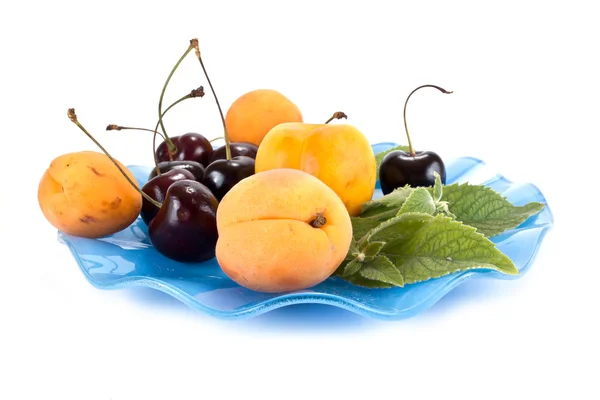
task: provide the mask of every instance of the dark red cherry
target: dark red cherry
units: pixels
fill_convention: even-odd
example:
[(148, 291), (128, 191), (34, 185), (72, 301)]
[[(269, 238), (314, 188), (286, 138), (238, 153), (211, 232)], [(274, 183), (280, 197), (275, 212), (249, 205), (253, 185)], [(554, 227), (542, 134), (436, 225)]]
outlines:
[(454, 93), (435, 85), (421, 85), (412, 91), (406, 99), (404, 106), (404, 123), (408, 144), (409, 151), (394, 150), (387, 154), (383, 159), (380, 166), (379, 175), (380, 184), (383, 194), (385, 195), (393, 191), (394, 189), (408, 185), (412, 187), (422, 187), (433, 186), (435, 182), (434, 172), (438, 172), (441, 178), (442, 184), (445, 184), (446, 178), (445, 166), (440, 156), (434, 152), (430, 151), (415, 151), (412, 144), (406, 121), (406, 111), (408, 102), (411, 96), (417, 91), (423, 88), (434, 88), (445, 94), (449, 94)]
[(422, 187), (433, 186), (435, 182), (434, 172), (439, 172), (442, 184), (445, 184), (446, 178), (446, 173), (444, 163), (439, 155), (430, 151), (417, 151), (413, 157), (408, 153), (400, 150), (396, 150), (387, 154), (382, 161), (379, 172), (379, 178), (382, 192), (385, 195), (393, 191), (394, 189), (408, 185), (412, 187)]
[[(257, 154), (258, 148), (255, 144), (246, 142), (231, 142), (230, 145), (231, 157), (246, 156), (255, 159)], [(219, 159), (226, 159), (226, 145), (216, 148), (213, 152), (210, 161), (211, 163)]]
[(255, 174), (255, 159), (244, 156), (233, 157), (231, 160), (221, 159), (217, 160), (208, 165), (205, 170), (203, 182), (205, 186), (209, 188), (216, 198), (220, 201), (231, 188), (243, 179)]
[(218, 237), (216, 221), (216, 213), (219, 202), (206, 186), (194, 180), (180, 180), (172, 184), (167, 191), (163, 204), (155, 218), (151, 221), (148, 227), (149, 238), (154, 247), (162, 254), (171, 259), (182, 262), (202, 262), (215, 258), (215, 248)]
[[(174, 169), (182, 169), (190, 171), (194, 175), (194, 179), (200, 182), (202, 181), (204, 173), (204, 166), (196, 161), (163, 161), (158, 164), (159, 169), (162, 175), (163, 174)], [(148, 179), (150, 180), (157, 176), (157, 172), (156, 167), (153, 167), (150, 174)]]
[[(213, 148), (210, 142), (203, 136), (196, 133), (187, 133), (180, 136), (171, 137), (171, 140), (177, 149), (175, 153), (172, 157), (174, 161), (181, 161), (185, 160), (198, 162), (204, 166), (207, 166), (212, 155)], [(167, 143), (164, 140), (157, 148), (156, 152), (157, 160), (161, 162), (170, 160), (169, 156)]]
[[(152, 198), (162, 204), (170, 186), (175, 182), (183, 180), (192, 180), (196, 177), (190, 171), (183, 169), (173, 169), (151, 179), (142, 187), (142, 191)], [(155, 205), (151, 203), (144, 197), (140, 214), (144, 222), (148, 225), (159, 212), (159, 208)]]

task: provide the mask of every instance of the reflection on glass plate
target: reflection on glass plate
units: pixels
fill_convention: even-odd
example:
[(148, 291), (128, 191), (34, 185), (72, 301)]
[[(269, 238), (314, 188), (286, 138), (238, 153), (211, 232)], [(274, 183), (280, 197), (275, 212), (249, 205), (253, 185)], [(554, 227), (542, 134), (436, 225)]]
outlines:
[[(424, 282), (391, 289), (368, 289), (352, 285), (338, 278), (331, 278), (312, 288), (296, 292), (276, 294), (257, 293), (241, 287), (225, 276), (214, 259), (201, 264), (189, 265), (178, 263), (159, 254), (152, 246), (149, 240), (146, 226), (140, 218), (128, 228), (109, 237), (98, 240), (75, 237), (59, 232), (59, 240), (68, 246), (85, 276), (93, 286), (103, 289), (114, 289), (141, 286), (157, 289), (172, 296), (193, 308), (221, 318), (242, 318), (256, 316), (277, 308), (300, 303), (316, 303), (332, 305), (363, 315), (384, 319), (399, 319), (412, 316), (428, 308), (461, 283), (475, 276), (503, 279), (514, 279), (522, 276), (530, 267), (546, 232), (553, 224), (551, 209), (547, 205), (542, 212), (533, 216), (515, 229), (506, 232), (491, 239), (501, 251), (510, 257), (520, 272), (517, 276), (504, 275), (493, 271), (475, 270), (457, 273)], [(469, 181), (474, 184), (484, 184), (499, 192), (515, 205), (522, 205), (532, 201), (546, 203), (544, 196), (533, 184), (518, 184), (510, 181), (489, 168), (482, 160), (466, 157), (447, 161), (447, 184)], [(141, 185), (146, 182), (151, 167), (129, 166)], [(380, 143), (372, 146), (375, 153), (391, 148), (395, 143)], [(381, 192), (378, 187), (374, 197), (381, 197)]]

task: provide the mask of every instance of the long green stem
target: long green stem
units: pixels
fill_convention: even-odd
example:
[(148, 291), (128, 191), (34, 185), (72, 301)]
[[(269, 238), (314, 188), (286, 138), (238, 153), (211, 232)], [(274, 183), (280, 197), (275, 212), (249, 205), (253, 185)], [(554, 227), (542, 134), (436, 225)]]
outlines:
[(130, 127), (122, 126), (114, 124), (109, 124), (106, 129), (107, 131), (118, 130), (116, 131), (125, 130), (137, 130), (150, 132), (155, 133), (155, 132), (163, 138), (163, 140), (166, 140), (165, 136), (160, 132), (158, 132), (155, 130), (148, 129), (146, 128)]
[(204, 74), (206, 78), (218, 108), (222, 122), (224, 130), (224, 134), (226, 153), (226, 159), (231, 161), (231, 155), (230, 142), (226, 127), (225, 120), (220, 104), (217, 97), (213, 86), (208, 75), (201, 56), (197, 39), (192, 39), (189, 44), (194, 47), (196, 55), (199, 61)]
[(168, 85), (173, 75), (181, 63), (194, 47), (190, 43), (190, 45), (183, 55), (179, 59), (171, 71), (162, 89), (160, 97), (158, 106), (158, 110), (159, 120), (160, 126), (165, 136), (168, 147), (170, 153), (177, 151), (174, 145), (167, 134), (161, 117), (163, 113), (162, 110), (162, 104), (165, 92)]
[(76, 125), (98, 146), (107, 156), (113, 163), (132, 186), (147, 200), (154, 205), (160, 209), (163, 204), (153, 199), (145, 193), (134, 183), (120, 166), (118, 163), (108, 152), (78, 121), (76, 113), (74, 108), (70, 108), (67, 113), (70, 120)]
[[(188, 94), (184, 96), (177, 100), (164, 110), (160, 116), (158, 121), (155, 127), (153, 138), (152, 146), (154, 155), (154, 159), (157, 175), (160, 175), (160, 171), (158, 167), (158, 161), (156, 153), (156, 138), (157, 132), (159, 135), (158, 128), (162, 121), (162, 119), (167, 112), (175, 106), (186, 99), (198, 97), (203, 97), (204, 95), (203, 87), (201, 86), (198, 88), (193, 90)], [(171, 161), (173, 160), (171, 151), (168, 149), (169, 160)], [(167, 145), (168, 148), (168, 142)]]
[(434, 85), (422, 85), (413, 90), (408, 96), (405, 102), (404, 109), (404, 124), (407, 137), (408, 141), (409, 151), (411, 156), (415, 156), (416, 154), (412, 145), (412, 144), (407, 126), (406, 117), (406, 109), (408, 101), (412, 95), (413, 93), (422, 88), (429, 87), (431, 87), (437, 89), (443, 93), (445, 94), (449, 94), (453, 93), (452, 91), (448, 91), (438, 86)]

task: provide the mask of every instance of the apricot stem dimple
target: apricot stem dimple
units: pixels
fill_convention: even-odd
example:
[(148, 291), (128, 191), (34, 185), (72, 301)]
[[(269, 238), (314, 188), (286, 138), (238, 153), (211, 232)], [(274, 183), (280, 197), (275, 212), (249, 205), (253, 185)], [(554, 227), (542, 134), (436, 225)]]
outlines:
[(199, 61), (204, 74), (206, 78), (218, 108), (219, 113), (221, 118), (224, 130), (224, 134), (226, 154), (226, 159), (231, 161), (231, 153), (229, 137), (228, 135), (223, 112), (213, 86), (208, 75), (202, 59), (197, 38), (193, 38), (195, 39), (190, 40), (190, 46), (193, 46), (195, 49), (195, 53)]
[(322, 212), (318, 212), (320, 213), (317, 213), (314, 219), (309, 222), (309, 225), (313, 227), (314, 228), (319, 228), (325, 225), (327, 221)]
[(339, 111), (337, 111), (324, 123), (327, 124), (333, 120), (336, 119), (347, 119), (347, 115), (343, 112)]
[(121, 173), (132, 186), (135, 190), (139, 192), (144, 198), (154, 205), (160, 209), (163, 204), (155, 200), (142, 191), (129, 177), (123, 170), (117, 162), (99, 142), (81, 125), (77, 118), (74, 108), (69, 108), (67, 114), (69, 119), (83, 131), (104, 153), (118, 169)]
[(446, 94), (452, 94), (453, 92), (452, 91), (448, 91), (438, 86), (434, 85), (426, 84), (428, 85), (423, 85), (418, 87), (411, 92), (408, 96), (405, 102), (404, 107), (404, 125), (408, 141), (409, 151), (409, 152), (411, 156), (415, 156), (416, 154), (412, 145), (412, 144), (408, 130), (407, 126), (406, 117), (406, 108), (408, 101), (409, 100), (413, 93), (422, 88), (429, 87), (437, 89), (443, 93)]

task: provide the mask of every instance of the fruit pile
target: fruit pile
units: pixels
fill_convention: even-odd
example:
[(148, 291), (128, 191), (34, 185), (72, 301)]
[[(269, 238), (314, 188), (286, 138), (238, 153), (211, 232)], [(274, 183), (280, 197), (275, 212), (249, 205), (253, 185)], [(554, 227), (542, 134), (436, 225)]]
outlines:
[[(225, 274), (241, 286), (261, 292), (284, 292), (312, 287), (335, 274), (350, 282), (367, 287), (393, 287), (421, 279), (411, 279), (410, 263), (417, 258), (421, 265), (433, 256), (436, 267), (424, 280), (467, 268), (490, 268), (514, 274), (514, 267), (477, 228), (463, 225), (453, 202), (442, 197), (445, 175), (444, 162), (434, 152), (414, 152), (407, 129), (408, 144), (376, 156), (365, 135), (350, 124), (328, 124), (334, 119), (347, 118), (343, 112), (336, 112), (325, 124), (305, 123), (298, 107), (278, 91), (261, 89), (244, 94), (235, 101), (224, 115), (202, 60), (197, 39), (193, 39), (167, 78), (159, 100), (158, 121), (153, 132), (153, 157), (156, 164), (141, 189), (131, 173), (122, 163), (112, 157), (80, 123), (74, 109), (68, 109), (68, 116), (103, 152), (85, 151), (61, 155), (52, 161), (39, 183), (38, 201), (44, 216), (54, 227), (70, 235), (91, 238), (101, 238), (123, 230), (139, 218), (147, 225), (150, 241), (157, 251), (169, 258), (201, 268), (202, 262), (215, 258)], [(224, 130), (224, 145), (214, 149), (211, 141), (196, 132), (169, 137), (161, 120), (170, 109), (185, 99), (204, 96), (204, 87), (199, 87), (163, 110), (163, 98), (170, 79), (180, 63), (191, 52), (195, 53), (218, 107)], [(432, 228), (458, 239), (457, 246), (480, 247), (479, 258), (463, 259), (450, 249), (448, 255), (417, 255), (429, 239), (426, 230)], [(517, 225), (542, 208), (520, 210), (510, 204), (510, 223), (501, 225), (501, 231)], [(473, 201), (484, 204), (490, 191), (471, 189)], [(378, 175), (385, 197), (372, 201)], [(409, 247), (406, 242), (422, 235), (420, 246)], [(143, 129), (109, 125), (106, 130)], [(444, 93), (451, 93), (433, 84), (416, 88), (433, 87)], [(162, 142), (156, 147), (157, 135), (162, 137)], [(493, 226), (489, 219), (482, 226)]]

